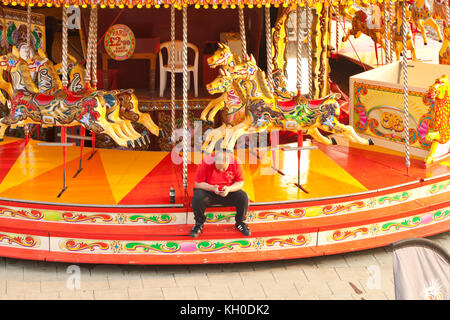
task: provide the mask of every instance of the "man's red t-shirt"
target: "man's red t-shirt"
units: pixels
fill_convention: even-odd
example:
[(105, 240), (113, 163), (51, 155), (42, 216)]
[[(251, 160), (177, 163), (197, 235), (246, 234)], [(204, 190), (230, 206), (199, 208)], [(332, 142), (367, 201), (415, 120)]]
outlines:
[(198, 166), (195, 178), (195, 182), (202, 183), (200, 182), (205, 182), (211, 185), (218, 185), (220, 190), (224, 186), (230, 186), (234, 183), (244, 181), (243, 171), (241, 165), (236, 161), (234, 157), (231, 157), (228, 167), (226, 171), (222, 172), (216, 169), (213, 156), (210, 156), (203, 159), (202, 163)]

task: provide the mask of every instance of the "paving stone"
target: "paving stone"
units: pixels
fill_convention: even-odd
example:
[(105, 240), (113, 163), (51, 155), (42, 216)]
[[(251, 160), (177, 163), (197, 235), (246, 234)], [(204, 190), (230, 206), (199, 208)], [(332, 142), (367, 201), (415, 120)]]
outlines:
[(183, 287), (181, 286), (209, 286), (210, 284), (209, 280), (206, 274), (202, 273), (192, 273), (188, 272), (190, 273), (175, 273), (174, 275), (177, 286)]
[(196, 290), (199, 298), (201, 300), (231, 300), (232, 296), (228, 286), (224, 285), (213, 285), (211, 286), (196, 286)]
[(224, 272), (249, 272), (254, 271), (254, 268), (252, 263), (234, 263), (230, 264), (224, 264), (222, 267)]
[(189, 287), (184, 287), (166, 288), (162, 288), (163, 294), (165, 299), (170, 300), (198, 300), (198, 296), (195, 287), (191, 286)]
[(59, 299), (64, 300), (94, 300), (94, 291), (92, 290), (76, 290), (72, 291), (64, 291), (59, 293)]
[(120, 289), (125, 290), (129, 288), (139, 288), (137, 289), (143, 288), (143, 284), (142, 279), (108, 279), (109, 287), (112, 289)]
[(248, 285), (240, 284), (241, 285), (235, 284), (229, 284), (228, 286), (232, 295), (233, 299), (240, 299), (244, 300), (249, 299), (261, 299), (265, 297), (266, 297), (266, 295), (260, 283), (254, 283), (252, 284), (246, 284)]
[(356, 267), (352, 268), (346, 267), (347, 268), (336, 267), (335, 270), (338, 275), (340, 280), (354, 281), (355, 280), (367, 280), (370, 276), (366, 267)]
[(304, 269), (305, 275), (309, 282), (321, 282), (334, 280), (338, 280), (340, 278), (339, 277), (335, 269), (336, 268), (318, 268), (316, 269)]
[(144, 288), (149, 288), (160, 287), (158, 288), (165, 287), (176, 287), (177, 285), (173, 274), (169, 273), (167, 274), (157, 274), (154, 276), (149, 277), (145, 277), (142, 279)]
[(327, 284), (331, 291), (333, 296), (336, 295), (350, 295), (356, 293), (354, 294), (364, 293), (363, 289), (358, 282), (354, 282), (339, 280), (335, 280), (331, 281), (327, 281)]
[(277, 297), (289, 299), (293, 299), (295, 297), (299, 297), (299, 293), (296, 286), (293, 284), (284, 283), (282, 284), (262, 284), (262, 286), (265, 292), (267, 297)]
[(29, 281), (48, 280), (56, 280), (57, 276), (56, 267), (54, 266), (49, 265), (48, 267), (43, 266), (39, 266), (31, 267), (24, 268), (24, 274), (23, 279), (26, 281), (31, 280)]
[(73, 288), (73, 284), (69, 283), (68, 285), (67, 281), (61, 280), (41, 280), (41, 292), (44, 294), (52, 292), (72, 291), (77, 288)]
[(371, 254), (370, 250), (363, 250), (365, 251), (361, 251), (343, 254), (344, 259), (345, 259), (350, 267), (367, 267), (371, 265), (378, 265), (378, 263), (373, 254)]
[(7, 286), (6, 281), (8, 280), (0, 280), (0, 295), (6, 294), (6, 288)]
[(332, 268), (334, 267), (347, 268), (350, 266), (349, 265), (345, 259), (340, 255), (329, 255), (327, 256), (315, 257), (314, 259), (314, 263), (316, 264), (318, 268)]
[(13, 294), (39, 293), (41, 292), (41, 282), (39, 281), (26, 281), (20, 280), (22, 281), (12, 280), (7, 280), (6, 283), (6, 292), (8, 295)]
[(244, 284), (245, 285), (252, 283), (275, 283), (275, 280), (272, 273), (268, 270), (263, 270), (261, 271), (248, 271), (240, 272), (241, 277)]
[(309, 282), (303, 283), (295, 282), (295, 285), (300, 295), (313, 295), (318, 297), (321, 296), (331, 296), (332, 294), (331, 290), (325, 281), (320, 281), (318, 282)]
[(243, 285), (243, 282), (240, 274), (236, 272), (215, 272), (211, 273), (207, 273), (207, 276), (211, 285), (218, 285), (239, 284)]
[(94, 299), (97, 300), (129, 300), (130, 298), (128, 292), (128, 290), (120, 290), (110, 289), (108, 290), (94, 290)]
[(300, 259), (284, 260), (283, 263), (286, 269), (292, 269), (290, 268), (296, 269), (300, 269), (304, 270), (309, 269), (317, 269), (318, 267), (316, 263), (315, 262), (315, 258), (303, 258), (305, 259)]
[(163, 300), (164, 298), (163, 292), (161, 288), (151, 288), (141, 289), (133, 288), (129, 288), (128, 290), (129, 296), (131, 300)]
[(85, 279), (81, 279), (80, 284), (80, 289), (83, 290), (104, 290), (109, 289), (109, 284), (107, 278), (101, 279), (97, 277), (98, 278), (92, 279), (91, 278)]
[(298, 281), (301, 282), (307, 282), (308, 280), (303, 270), (301, 269), (275, 269), (277, 270), (272, 270), (272, 274), (274, 278), (277, 283), (293, 283)]

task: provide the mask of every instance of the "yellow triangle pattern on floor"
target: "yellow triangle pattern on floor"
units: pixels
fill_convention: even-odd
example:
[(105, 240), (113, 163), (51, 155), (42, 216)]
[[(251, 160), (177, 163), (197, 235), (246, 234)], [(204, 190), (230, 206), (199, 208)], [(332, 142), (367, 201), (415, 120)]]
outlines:
[[(38, 141), (30, 140), (24, 150), (8, 173), (3, 181), (0, 185), (0, 194), (13, 187), (21, 184), (28, 180), (33, 179), (49, 170), (50, 170), (63, 164), (63, 154), (62, 147), (50, 146), (39, 146)], [(67, 147), (66, 163), (80, 157), (80, 147)], [(85, 147), (83, 150), (83, 155), (91, 151)]]

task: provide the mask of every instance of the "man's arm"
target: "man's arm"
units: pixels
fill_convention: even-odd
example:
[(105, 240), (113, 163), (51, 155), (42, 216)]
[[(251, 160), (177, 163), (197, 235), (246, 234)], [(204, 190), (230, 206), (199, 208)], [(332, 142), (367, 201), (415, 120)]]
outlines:
[(240, 182), (236, 182), (230, 186), (226, 187), (227, 188), (229, 192), (234, 192), (238, 191), (242, 189), (244, 184), (244, 181), (238, 181)]
[(195, 182), (195, 188), (203, 189), (204, 190), (214, 192), (216, 193), (219, 192), (218, 187), (217, 185), (213, 185), (209, 184), (206, 182)]

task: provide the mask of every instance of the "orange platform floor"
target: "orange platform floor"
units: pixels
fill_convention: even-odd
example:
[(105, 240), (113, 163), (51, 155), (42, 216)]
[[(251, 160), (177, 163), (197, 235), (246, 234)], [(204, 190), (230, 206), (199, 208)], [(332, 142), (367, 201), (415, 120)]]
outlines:
[[(89, 147), (83, 150), (81, 173), (75, 178), (73, 177), (79, 166), (80, 149), (76, 147), (67, 147), (66, 176), (67, 190), (58, 198), (63, 185), (63, 156), (62, 147), (40, 145), (38, 141), (5, 137), (4, 141), (0, 142), (0, 198), (55, 203), (105, 205), (169, 205), (169, 188), (174, 186), (176, 193), (176, 204), (184, 204), (187, 199), (184, 194), (182, 176), (182, 165), (173, 163), (173, 154), (168, 152), (128, 151), (104, 149), (98, 149), (89, 161), (92, 151)], [(352, 144), (348, 146), (336, 145), (327, 146), (314, 143), (319, 148), (301, 152), (300, 182), (306, 193), (296, 186), (298, 168), (296, 151), (274, 151), (273, 155), (269, 152), (264, 156), (260, 152), (259, 159), (247, 151), (239, 150), (236, 154), (243, 162), (245, 178), (244, 190), (248, 193), (251, 202), (261, 203), (332, 197), (376, 190), (450, 173), (450, 161), (442, 162), (428, 168), (424, 168), (422, 160), (412, 158), (409, 172), (405, 167), (405, 161), (402, 154), (375, 146), (364, 147)], [(191, 162), (188, 167), (188, 196), (192, 196), (196, 164)], [(190, 159), (196, 163), (200, 158), (200, 153), (190, 153)]]

